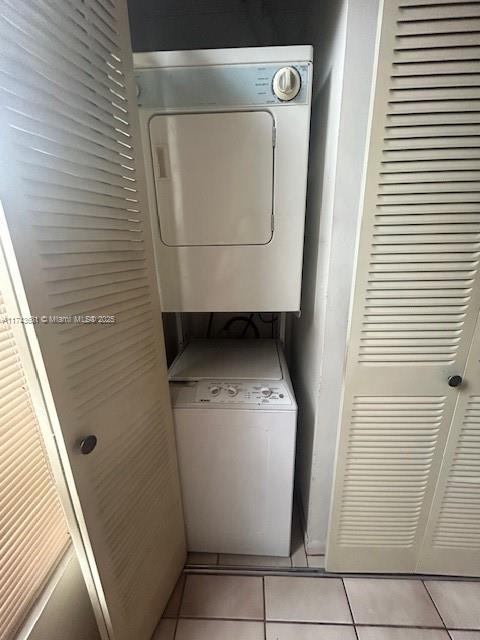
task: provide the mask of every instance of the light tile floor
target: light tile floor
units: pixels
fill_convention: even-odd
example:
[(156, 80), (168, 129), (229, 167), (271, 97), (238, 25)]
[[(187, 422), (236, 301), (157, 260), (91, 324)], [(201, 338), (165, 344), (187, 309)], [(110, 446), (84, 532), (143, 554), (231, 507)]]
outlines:
[(181, 577), (173, 593), (153, 640), (480, 640), (480, 582), (469, 581), (380, 578), (359, 578), (272, 576), (211, 575), (190, 574)]

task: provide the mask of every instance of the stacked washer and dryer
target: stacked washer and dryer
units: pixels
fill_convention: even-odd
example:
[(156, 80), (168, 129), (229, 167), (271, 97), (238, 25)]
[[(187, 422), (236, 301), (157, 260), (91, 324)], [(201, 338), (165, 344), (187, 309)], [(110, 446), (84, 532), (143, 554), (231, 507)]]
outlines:
[[(312, 77), (312, 48), (308, 46), (140, 53), (134, 56), (143, 143), (147, 169), (147, 183), (154, 234), (154, 249), (162, 308), (166, 312), (284, 312), (300, 310), (300, 299)], [(189, 551), (289, 556), (297, 408), (281, 343), (274, 340), (203, 340), (190, 341), (176, 358), (169, 371)]]

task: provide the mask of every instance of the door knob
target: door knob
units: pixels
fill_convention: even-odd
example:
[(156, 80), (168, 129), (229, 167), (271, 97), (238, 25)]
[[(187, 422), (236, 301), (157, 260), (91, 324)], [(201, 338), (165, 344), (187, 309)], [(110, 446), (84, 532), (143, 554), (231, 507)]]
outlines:
[(95, 449), (97, 442), (97, 437), (94, 435), (88, 435), (81, 441), (80, 446), (80, 450), (83, 455), (87, 455), (91, 453)]
[(462, 376), (458, 375), (453, 375), (448, 377), (448, 385), (451, 387), (457, 387), (461, 385), (462, 381), (463, 381)]

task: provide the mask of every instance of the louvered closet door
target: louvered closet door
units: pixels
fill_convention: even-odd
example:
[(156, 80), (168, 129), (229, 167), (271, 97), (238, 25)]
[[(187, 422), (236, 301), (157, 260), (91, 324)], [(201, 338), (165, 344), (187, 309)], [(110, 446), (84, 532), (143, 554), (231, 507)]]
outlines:
[[(0, 144), (1, 150), (0, 193), (31, 314), (41, 319), (34, 327), (43, 360), (37, 362), (40, 373), (44, 364), (50, 388), (43, 387), (48, 401), (50, 395), (57, 414), (51, 416), (77, 516), (111, 640), (149, 640), (185, 559), (184, 529), (158, 297), (154, 273), (137, 118), (125, 0), (0, 0)], [(42, 316), (69, 316), (84, 315), (84, 321), (42, 324)], [(91, 433), (97, 437), (97, 447), (88, 455), (81, 454), (80, 441)], [(85, 316), (114, 316), (114, 324), (90, 323)]]
[(344, 390), (344, 397), (326, 565), (330, 570), (357, 571), (414, 571), (458, 391), (447, 385), (449, 375), (463, 374), (479, 307), (480, 289), (478, 270), (480, 251), (480, 3), (437, 0), (384, 0), (361, 225)]
[(463, 384), (460, 388), (458, 403), (456, 407), (436, 490), (417, 569), (421, 573), (431, 573), (480, 576), (480, 322), (479, 320), (468, 360)]

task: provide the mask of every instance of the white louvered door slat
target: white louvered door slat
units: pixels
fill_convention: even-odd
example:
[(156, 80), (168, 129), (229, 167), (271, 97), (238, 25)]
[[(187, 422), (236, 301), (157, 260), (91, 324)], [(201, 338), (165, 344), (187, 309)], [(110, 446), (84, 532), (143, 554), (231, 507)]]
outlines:
[(417, 568), (419, 573), (480, 576), (480, 319), (476, 329), (457, 405), (455, 411), (442, 464)]
[(451, 374), (463, 375), (480, 301), (479, 259), (480, 255), (480, 51), (479, 28), (480, 2), (384, 0), (381, 24), (371, 126), (346, 371), (343, 406), (326, 565), (330, 570), (412, 572), (416, 568), (435, 485), (458, 393), (446, 383)]
[[(110, 640), (149, 640), (185, 560), (184, 528), (158, 294), (155, 278), (144, 179), (125, 0), (0, 0), (0, 102), (1, 198), (31, 316), (115, 316), (114, 324), (75, 322), (36, 324), (31, 350), (40, 349), (39, 371), (47, 371), (43, 390), (52, 413), (51, 418), (90, 568)], [(79, 442), (90, 433), (96, 435), (98, 444), (90, 455), (81, 455)], [(14, 428), (23, 429), (20, 414)]]

